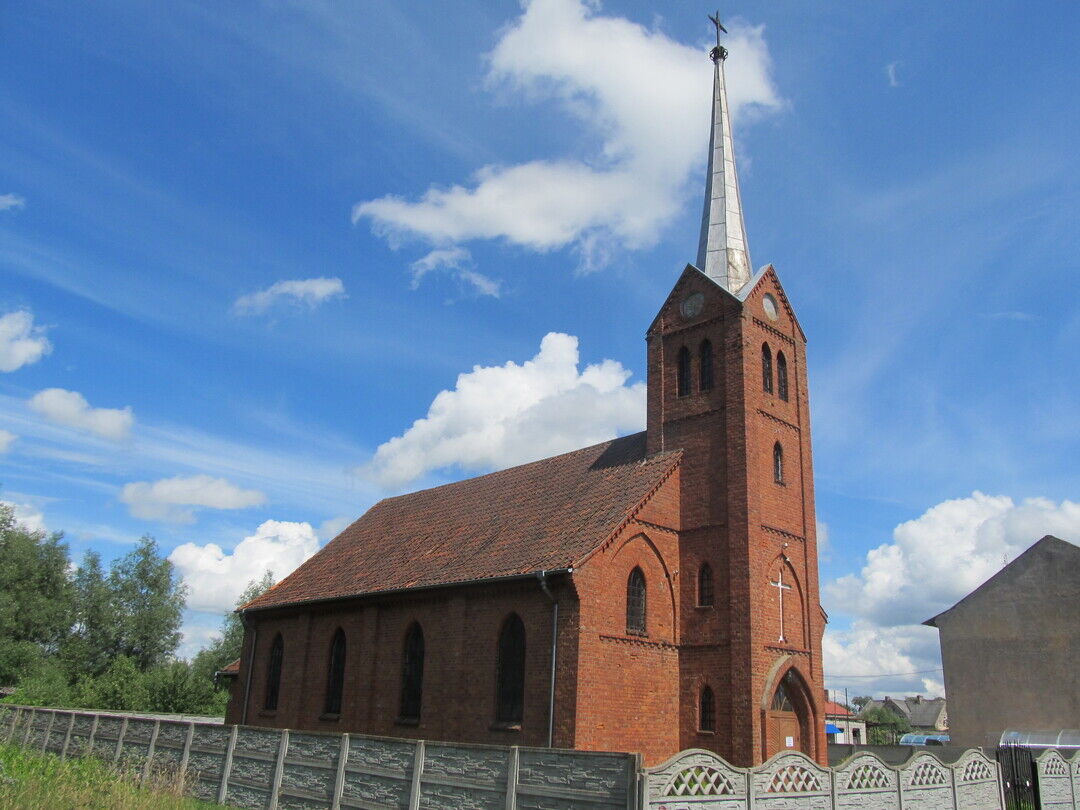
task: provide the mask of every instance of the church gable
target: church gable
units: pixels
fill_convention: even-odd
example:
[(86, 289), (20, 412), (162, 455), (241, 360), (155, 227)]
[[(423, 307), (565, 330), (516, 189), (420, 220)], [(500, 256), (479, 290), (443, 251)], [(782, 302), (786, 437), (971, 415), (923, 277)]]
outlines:
[(282, 582), (244, 608), (257, 609), (409, 589), (528, 575), (542, 571), (564, 570), (576, 566), (623, 525), (635, 509), (667, 476), (680, 459), (679, 451), (645, 455), (645, 437), (642, 433), (502, 471), (381, 501)]
[(739, 292), (738, 297), (758, 324), (766, 329), (779, 331), (786, 336), (796, 337), (805, 343), (806, 338), (774, 267), (769, 264), (760, 270), (751, 281)]

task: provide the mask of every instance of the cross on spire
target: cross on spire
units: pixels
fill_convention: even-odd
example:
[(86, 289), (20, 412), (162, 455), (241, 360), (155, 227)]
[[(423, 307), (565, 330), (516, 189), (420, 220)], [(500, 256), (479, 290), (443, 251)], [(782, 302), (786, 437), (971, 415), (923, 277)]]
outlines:
[(710, 52), (710, 57), (714, 63), (727, 58), (727, 50), (720, 44), (720, 32), (728, 33), (727, 29), (723, 26), (720, 20), (719, 9), (715, 15), (709, 15), (709, 19), (714, 25), (716, 29), (716, 45)]
[(770, 580), (770, 585), (777, 588), (779, 592), (779, 642), (786, 642), (784, 627), (784, 591), (792, 589), (792, 585), (783, 583), (783, 573), (784, 569), (782, 565), (778, 575), (778, 580), (774, 582)]

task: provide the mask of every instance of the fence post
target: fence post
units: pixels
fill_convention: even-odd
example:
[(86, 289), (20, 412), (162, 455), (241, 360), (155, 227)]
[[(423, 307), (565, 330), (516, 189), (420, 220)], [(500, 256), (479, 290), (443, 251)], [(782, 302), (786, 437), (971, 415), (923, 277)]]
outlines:
[(65, 736), (60, 756), (62, 759), (66, 758), (75, 721), (76, 716), (75, 712), (71, 712), (68, 727)]
[(905, 810), (903, 787), (903, 777), (904, 771), (898, 766), (897, 772), (898, 810)]
[(232, 766), (234, 751), (238, 734), (238, 726), (233, 724), (226, 752), (226, 756), (220, 783), (217, 800), (218, 804), (224, 804), (227, 792), (229, 778)]
[(954, 766), (949, 766), (949, 768), (951, 779), (951, 789), (953, 804), (953, 810), (959, 810), (956, 770)]
[(84, 755), (92, 754), (93, 747), (99, 720), (99, 715), (95, 713), (93, 716), (90, 735), (86, 744), (86, 750), (84, 751)]
[(507, 767), (507, 782), (505, 802), (505, 810), (516, 810), (516, 798), (518, 778), (519, 762), (519, 750), (518, 746), (511, 746), (509, 753)]
[(278, 806), (280, 790), (287, 751), (289, 746), (289, 730), (286, 728), (281, 731), (275, 769), (272, 778), (271, 791), (269, 803), (269, 810), (276, 810)]
[(123, 741), (125, 737), (128, 726), (128, 718), (125, 714), (123, 718), (114, 753), (113, 762), (115, 765), (119, 760), (122, 750)]
[(632, 754), (629, 758), (627, 764), (628, 771), (627, 776), (627, 793), (626, 810), (637, 810), (638, 783), (642, 766), (641, 756), (638, 754)]
[(332, 799), (331, 810), (340, 810), (340, 806), (342, 798), (344, 786), (346, 769), (350, 748), (350, 738), (348, 733), (341, 735), (339, 756)]
[(194, 722), (189, 720), (179, 768), (181, 779), (185, 778), (187, 770), (194, 733)]
[(26, 747), (30, 737), (33, 727), (37, 709), (32, 707), (29, 721), (27, 724), (22, 741), (21, 746)]
[(56, 717), (56, 712), (52, 711), (50, 714), (50, 718), (42, 744), (41, 750), (43, 754), (46, 752), (48, 743)]
[(12, 738), (22, 710), (20, 707), (13, 710), (9, 710), (5, 712), (5, 721), (10, 720), (5, 738), (5, 743), (9, 743)]
[(140, 784), (145, 782), (149, 776), (150, 771), (155, 753), (157, 739), (159, 734), (161, 721), (156, 718), (153, 728), (147, 752), (146, 758), (140, 779)]
[(419, 810), (421, 779), (424, 765), (425, 751), (425, 744), (424, 740), (418, 740), (416, 743), (410, 793), (409, 806), (409, 810)]

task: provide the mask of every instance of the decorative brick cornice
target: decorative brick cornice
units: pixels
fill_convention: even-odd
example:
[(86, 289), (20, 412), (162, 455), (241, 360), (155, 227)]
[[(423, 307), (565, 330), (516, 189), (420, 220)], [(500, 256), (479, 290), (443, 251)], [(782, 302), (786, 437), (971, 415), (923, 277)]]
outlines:
[(756, 411), (763, 416), (788, 428), (796, 432), (801, 432), (799, 427), (760, 408)]
[(782, 646), (774, 644), (766, 644), (765, 649), (772, 651), (781, 652), (793, 655), (798, 655), (806, 657), (810, 657), (812, 651), (786, 646)]
[(609, 635), (605, 634), (599, 634), (600, 641), (646, 647), (676, 651), (678, 646), (668, 642), (652, 641), (642, 638)]
[(761, 528), (765, 531), (789, 539), (793, 539), (805, 543), (805, 538), (799, 535), (765, 524), (761, 524)]
[[(665, 331), (654, 333), (668, 337), (695, 330), (721, 322), (725, 320), (724, 315), (720, 314), (711, 318), (669, 328)], [(646, 336), (647, 338), (652, 336), (653, 332), (649, 332)]]
[(677, 530), (670, 527), (664, 526), (646, 521), (635, 517), (631, 522), (635, 523), (647, 528), (674, 535), (678, 534)]
[(753, 322), (764, 330), (780, 339), (785, 341), (794, 347), (796, 344), (794, 339), (772, 326), (762, 321), (756, 317), (754, 317)]

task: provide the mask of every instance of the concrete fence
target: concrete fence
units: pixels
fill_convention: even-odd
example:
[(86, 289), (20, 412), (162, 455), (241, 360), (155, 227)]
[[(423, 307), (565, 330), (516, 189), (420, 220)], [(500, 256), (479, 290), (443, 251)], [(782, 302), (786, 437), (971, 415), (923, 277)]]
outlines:
[[(342, 734), (312, 733), (122, 715), (0, 705), (0, 740), (63, 756), (90, 755), (140, 771), (144, 777), (159, 767), (185, 773), (193, 796), (242, 808), (272, 808), (399, 810), (779, 810), (1004, 810), (998, 762), (972, 748), (949, 764), (922, 750), (900, 765), (890, 765), (874, 753), (859, 753), (828, 769), (799, 753), (781, 753), (755, 769), (736, 768), (708, 750), (687, 750), (656, 768), (642, 769), (638, 755), (443, 743)], [(1069, 758), (1047, 750), (1036, 759), (1039, 793), (1046, 810), (1080, 810), (1080, 751)]]
[(629, 754), (442, 743), (341, 734), (302, 732), (0, 705), (0, 740), (61, 756), (88, 755), (140, 769), (145, 778), (152, 768), (170, 768), (187, 775), (192, 796), (244, 808), (296, 808), (306, 810), (353, 808), (360, 810), (568, 810), (575, 808), (638, 810), (640, 757)]

